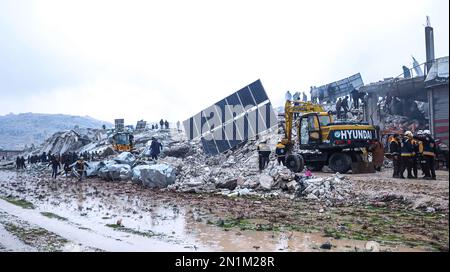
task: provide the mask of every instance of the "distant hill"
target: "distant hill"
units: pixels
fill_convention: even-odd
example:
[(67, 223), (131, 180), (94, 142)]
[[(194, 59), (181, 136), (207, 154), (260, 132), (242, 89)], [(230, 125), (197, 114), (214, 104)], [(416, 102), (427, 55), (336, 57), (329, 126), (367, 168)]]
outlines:
[(17, 150), (18, 149), (23, 149), (26, 145), (30, 147), (32, 143), (36, 146), (42, 143), (56, 132), (69, 129), (73, 129), (76, 125), (80, 128), (101, 128), (103, 124), (108, 128), (114, 127), (111, 123), (98, 120), (88, 116), (76, 116), (59, 114), (20, 113), (22, 114), (11, 114), (0, 116), (0, 148)]

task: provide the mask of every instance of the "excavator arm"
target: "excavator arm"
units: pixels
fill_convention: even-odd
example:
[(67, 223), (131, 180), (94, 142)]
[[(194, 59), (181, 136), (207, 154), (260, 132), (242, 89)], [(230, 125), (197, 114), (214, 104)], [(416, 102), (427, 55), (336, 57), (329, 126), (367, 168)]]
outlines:
[(320, 105), (314, 104), (310, 102), (297, 101), (293, 101), (287, 100), (285, 104), (285, 137), (284, 142), (286, 142), (282, 144), (288, 144), (288, 145), (292, 143), (292, 130), (294, 119), (293, 121), (294, 113), (300, 113), (321, 112), (325, 112), (325, 109)]

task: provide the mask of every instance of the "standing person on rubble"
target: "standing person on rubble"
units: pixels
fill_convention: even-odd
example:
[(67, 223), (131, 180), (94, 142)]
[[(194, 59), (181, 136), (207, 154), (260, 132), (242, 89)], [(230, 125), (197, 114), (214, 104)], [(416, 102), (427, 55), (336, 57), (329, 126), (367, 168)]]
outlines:
[(353, 105), (354, 109), (358, 109), (359, 107), (359, 94), (358, 90), (355, 89), (357, 88), (353, 88), (353, 89), (350, 94), (351, 94), (351, 96), (353, 101)]
[(271, 153), (270, 147), (267, 144), (267, 140), (262, 140), (264, 141), (261, 141), (257, 148), (258, 154), (259, 169), (260, 171), (264, 170), (267, 165), (268, 165), (270, 153)]
[(52, 166), (52, 178), (56, 178), (56, 177), (58, 173), (58, 169), (62, 168), (61, 167), (60, 163), (59, 162), (55, 156), (52, 156), (50, 163), (49, 162), (48, 166)]
[(160, 123), (160, 128), (163, 129), (164, 127), (163, 128), (164, 124), (164, 120), (162, 118), (159, 123)]
[(337, 119), (340, 119), (341, 117), (341, 112), (342, 102), (341, 98), (338, 98), (338, 101), (336, 103), (335, 108), (336, 106), (336, 111)]
[(291, 91), (287, 91), (285, 95), (285, 100), (287, 101), (291, 101), (292, 99), (292, 94), (289, 92)]
[(82, 182), (84, 174), (85, 174), (86, 168), (87, 166), (88, 168), (88, 164), (84, 161), (84, 157), (82, 156), (76, 161), (75, 166), (75, 171), (77, 172), (78, 176), (78, 181), (81, 182)]
[(407, 170), (407, 176), (408, 180), (413, 178), (412, 173), (412, 162), (413, 162), (412, 158), (414, 154), (414, 147), (412, 142), (413, 138), (413, 135), (411, 131), (406, 131), (404, 135), (404, 138), (401, 143), (401, 165), (400, 178), (404, 179), (404, 172), (406, 168)]
[(307, 102), (307, 96), (305, 92), (302, 92), (302, 100), (303, 102)]
[(437, 151), (435, 140), (431, 137), (431, 133), (429, 130), (425, 130), (424, 133), (425, 137), (424, 144), (423, 157), (425, 161), (426, 167), (425, 179), (430, 180), (430, 179), (435, 180), (436, 180), (435, 166), (435, 159)]
[(286, 149), (285, 145), (280, 141), (278, 141), (275, 152), (277, 156), (277, 159), (279, 166), (281, 162), (282, 165), (285, 165)]
[(169, 122), (166, 120), (164, 124), (166, 129), (169, 129)]
[(152, 142), (150, 146), (150, 154), (152, 159), (156, 161), (158, 158), (158, 156), (162, 150), (162, 144), (158, 142), (158, 140), (154, 137), (152, 137)]
[(18, 171), (21, 167), (21, 161), (19, 155), (16, 159), (16, 168)]
[(401, 158), (400, 160), (401, 146), (399, 136), (398, 134), (395, 134), (389, 138), (389, 149), (391, 156), (392, 154), (393, 166), (393, 178), (400, 178)]
[(341, 105), (344, 112), (344, 118), (342, 119), (347, 119), (347, 114), (349, 110), (348, 98), (350, 97), (346, 96), (342, 101), (342, 104)]

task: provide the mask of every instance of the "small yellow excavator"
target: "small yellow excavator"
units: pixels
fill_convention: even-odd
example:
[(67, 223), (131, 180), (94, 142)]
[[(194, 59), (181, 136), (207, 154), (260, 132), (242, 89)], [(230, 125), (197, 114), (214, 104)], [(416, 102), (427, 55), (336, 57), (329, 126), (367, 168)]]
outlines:
[[(374, 126), (364, 122), (338, 121), (334, 121), (331, 113), (325, 111), (321, 105), (314, 104), (310, 102), (296, 101), (286, 101), (285, 108), (285, 137), (281, 140), (287, 149), (286, 165), (292, 172), (299, 172), (303, 170), (305, 165), (312, 170), (319, 171), (326, 165), (335, 172), (346, 173), (351, 169), (353, 173), (374, 172), (373, 167), (366, 160), (369, 148), (379, 140), (378, 131)], [(292, 141), (293, 130), (294, 126), (297, 131), (297, 142)]]
[(112, 137), (112, 143), (114, 150), (121, 152), (128, 151), (126, 152), (131, 152), (133, 148), (133, 134), (132, 134), (128, 132), (116, 132)]
[(124, 123), (124, 119), (115, 119), (115, 128), (113, 131), (114, 133), (111, 140), (112, 142), (113, 149), (119, 152), (123, 152), (125, 151), (130, 152), (133, 150), (134, 138), (132, 132), (128, 132), (125, 128)]

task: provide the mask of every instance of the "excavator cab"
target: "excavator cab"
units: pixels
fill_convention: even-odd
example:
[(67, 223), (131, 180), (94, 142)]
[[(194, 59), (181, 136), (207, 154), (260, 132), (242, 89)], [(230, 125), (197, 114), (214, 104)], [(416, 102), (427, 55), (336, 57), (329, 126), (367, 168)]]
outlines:
[(316, 145), (321, 144), (324, 138), (323, 131), (322, 127), (326, 126), (332, 122), (332, 118), (328, 113), (324, 112), (316, 112), (312, 113), (309, 113), (302, 116), (299, 121), (298, 131), (299, 139), (299, 144), (301, 148), (305, 148), (307, 149), (311, 147), (316, 149)]
[(133, 146), (133, 135), (129, 134), (131, 133), (123, 132), (119, 132), (115, 134), (114, 134), (112, 138), (113, 144), (114, 149), (120, 152), (126, 151), (130, 152), (132, 150)]

